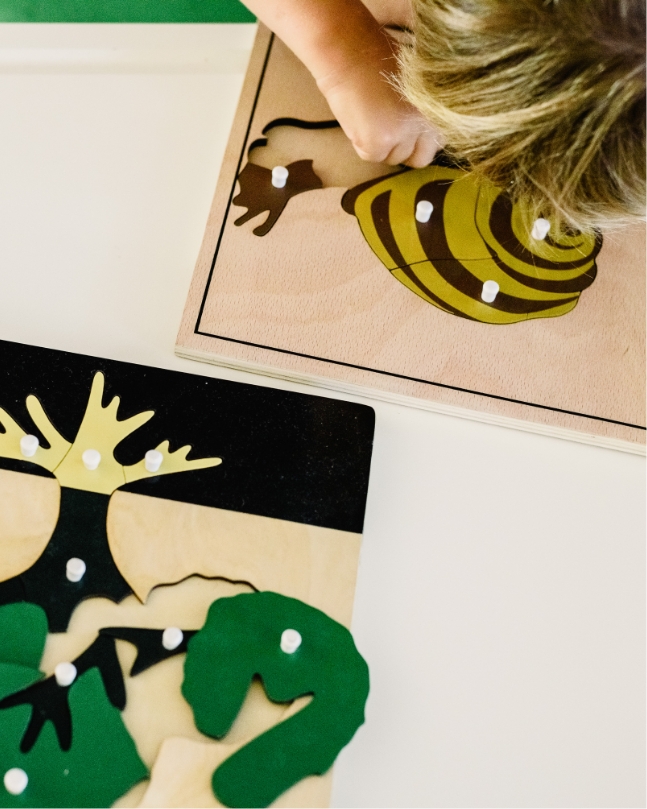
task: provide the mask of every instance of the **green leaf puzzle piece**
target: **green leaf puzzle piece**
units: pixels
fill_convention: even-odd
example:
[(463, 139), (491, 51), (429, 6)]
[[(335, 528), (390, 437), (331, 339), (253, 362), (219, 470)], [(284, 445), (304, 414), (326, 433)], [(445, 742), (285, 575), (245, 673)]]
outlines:
[(11, 663), (0, 663), (0, 700), (8, 696), (26, 688), (44, 677), (43, 673), (38, 670), (29, 667)]
[(0, 782), (0, 807), (108, 807), (133, 786), (148, 775), (146, 767), (140, 758), (134, 743), (124, 725), (119, 711), (111, 705), (106, 695), (99, 671), (94, 667), (81, 676), (70, 688), (69, 701), (73, 726), (73, 740), (71, 749), (65, 753), (60, 749), (53, 726), (48, 722), (30, 753), (22, 754), (19, 745), (30, 717), (31, 706), (20, 706), (0, 712), (0, 775), (14, 767), (22, 768), (29, 778), (28, 785), (21, 795), (11, 795)]
[(38, 670), (48, 632), (47, 618), (43, 609), (37, 605), (26, 602), (17, 602), (0, 607), (0, 662), (17, 664)]
[[(364, 720), (364, 708), (369, 690), (368, 667), (356, 648), (350, 631), (322, 612), (298, 600), (270, 592), (260, 592), (219, 599), (211, 605), (205, 625), (189, 642), (182, 693), (193, 709), (196, 727), (207, 735), (220, 738), (229, 730), (243, 703), (253, 677), (261, 676), (268, 698), (276, 702), (290, 702), (301, 696), (312, 694), (314, 698), (303, 710), (259, 736), (232, 755), (216, 769), (212, 781), (214, 793), (221, 802), (230, 807), (259, 807), (268, 805), (287, 789), (305, 777), (326, 772)], [(285, 629), (296, 629), (302, 637), (302, 644), (291, 655), (280, 650), (281, 635)]]
[(19, 602), (0, 607), (0, 700), (31, 685), (45, 676), (38, 668), (46, 640), (48, 629), (46, 615), (40, 607), (26, 602)]

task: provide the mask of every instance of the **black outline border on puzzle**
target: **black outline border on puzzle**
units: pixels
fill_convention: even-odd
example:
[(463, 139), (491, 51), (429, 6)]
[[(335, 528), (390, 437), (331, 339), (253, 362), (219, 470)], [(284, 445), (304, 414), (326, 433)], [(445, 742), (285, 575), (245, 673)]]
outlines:
[(250, 132), (275, 37), (272, 32), (270, 38), (254, 100), (250, 114), (247, 128), (222, 224), (194, 329), (194, 334), (285, 354), (355, 369), (441, 388), (548, 411), (565, 414), (644, 431), (647, 427), (602, 417), (525, 401), (422, 379), (336, 360), (329, 359), (307, 354), (255, 343), (201, 331), (199, 327), (214, 274), (217, 258), (224, 233), (225, 225), (235, 191), (237, 181), (245, 154)]

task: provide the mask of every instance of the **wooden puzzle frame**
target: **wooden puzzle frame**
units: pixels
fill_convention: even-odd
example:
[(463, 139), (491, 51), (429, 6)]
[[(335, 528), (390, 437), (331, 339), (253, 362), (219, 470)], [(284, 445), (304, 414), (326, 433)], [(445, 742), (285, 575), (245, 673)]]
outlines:
[[(644, 229), (639, 226), (627, 232), (607, 235), (598, 262), (598, 278), (571, 315), (505, 326), (474, 325), (425, 305), (390, 280), (377, 258), (368, 251), (355, 222), (337, 207), (341, 190), (326, 187), (291, 199), (275, 229), (261, 240), (251, 230), (262, 217), (237, 228), (232, 224), (245, 210), (234, 202), (239, 174), (271, 120), (295, 117), (314, 122), (333, 117), (306, 71), (281, 42), (260, 25), (178, 336), (176, 351), (181, 356), (490, 423), (642, 454), (645, 440), (644, 393)], [(294, 289), (278, 276), (298, 277), (301, 268), (280, 252), (279, 239), (297, 245), (301, 255), (312, 232), (304, 228), (318, 217), (335, 221), (325, 233), (329, 240), (338, 238), (354, 261), (368, 270), (372, 284), (392, 284), (380, 288), (380, 315), (387, 317), (391, 299), (396, 312), (406, 311), (393, 330), (418, 322), (425, 324), (425, 330), (411, 328), (406, 339), (396, 336), (380, 353), (388, 362), (361, 362), (357, 358), (371, 353), (358, 348), (365, 336), (360, 322), (342, 321), (345, 344), (322, 326), (315, 336), (298, 333), (296, 309), (282, 306)], [(430, 349), (444, 359), (433, 364), (434, 375), (425, 376), (397, 368), (398, 352), (412, 351), (420, 368), (426, 361), (415, 340), (431, 334)], [(263, 273), (277, 283), (272, 295), (263, 295), (262, 283), (253, 271), (263, 254), (260, 245), (266, 239), (263, 249), (269, 257)], [(290, 86), (297, 100), (288, 99), (288, 88), (281, 94), (281, 80)], [(480, 339), (491, 347), (478, 357)], [(379, 331), (374, 321), (367, 331), (374, 338)], [(456, 356), (464, 345), (468, 361)], [(244, 287), (241, 293), (236, 300), (235, 283)], [(500, 338), (501, 330), (507, 330), (510, 340)], [(302, 298), (309, 307), (314, 294)]]

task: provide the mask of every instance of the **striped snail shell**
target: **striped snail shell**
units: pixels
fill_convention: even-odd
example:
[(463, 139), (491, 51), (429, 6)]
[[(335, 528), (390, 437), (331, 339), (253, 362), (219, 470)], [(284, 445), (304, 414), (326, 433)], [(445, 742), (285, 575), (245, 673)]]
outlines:
[[(421, 298), (449, 313), (483, 323), (508, 324), (535, 318), (560, 316), (576, 307), (580, 294), (595, 280), (597, 255), (602, 245), (601, 236), (574, 232), (535, 238), (538, 230), (529, 228), (521, 205), (513, 203), (501, 189), (462, 170), (444, 165), (433, 165), (423, 169), (407, 170), (368, 182), (349, 190), (342, 199), (344, 210), (356, 216), (365, 239), (375, 253), (396, 278)], [(427, 222), (418, 222), (415, 215), (418, 203), (424, 200), (433, 204), (433, 213)], [(491, 303), (482, 299), (484, 283), (495, 282), (499, 290)]]

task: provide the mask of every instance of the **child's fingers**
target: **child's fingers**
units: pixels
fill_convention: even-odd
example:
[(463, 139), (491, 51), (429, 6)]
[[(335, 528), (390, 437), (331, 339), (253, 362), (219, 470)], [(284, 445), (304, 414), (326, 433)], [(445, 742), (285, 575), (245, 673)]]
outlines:
[(439, 140), (433, 132), (430, 131), (419, 134), (409, 158), (405, 160), (405, 164), (413, 168), (423, 168), (431, 163), (441, 146)]

